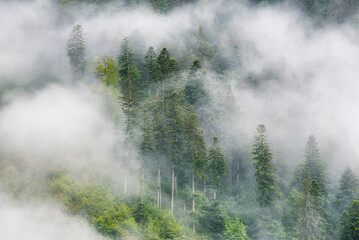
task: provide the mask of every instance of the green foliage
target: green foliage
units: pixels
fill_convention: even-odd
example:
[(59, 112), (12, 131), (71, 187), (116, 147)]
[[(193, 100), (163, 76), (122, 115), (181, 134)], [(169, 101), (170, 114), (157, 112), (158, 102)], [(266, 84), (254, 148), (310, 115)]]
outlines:
[(257, 128), (257, 133), (255, 136), (252, 152), (256, 172), (255, 174), (258, 185), (258, 200), (261, 206), (267, 206), (272, 205), (277, 198), (281, 196), (277, 182), (275, 174), (276, 171), (273, 163), (272, 154), (268, 145), (267, 140), (265, 134), (265, 126), (260, 124)]
[(122, 93), (122, 97), (121, 98), (122, 102), (123, 110), (127, 117), (126, 120), (126, 137), (129, 142), (133, 141), (134, 133), (134, 129), (136, 125), (136, 119), (137, 109), (139, 97), (139, 91), (141, 88), (141, 83), (140, 79), (141, 77), (137, 68), (132, 61), (134, 61), (133, 57), (134, 53), (129, 44), (130, 38), (126, 37), (121, 41), (121, 46), (120, 53), (118, 57), (119, 73), (121, 80), (120, 85)]
[(85, 69), (86, 61), (85, 63), (86, 50), (85, 41), (84, 39), (82, 26), (78, 24), (78, 25), (74, 26), (72, 30), (71, 34), (66, 46), (67, 50), (67, 56), (69, 57), (74, 79), (77, 80), (82, 77), (83, 77)]
[(106, 236), (109, 236), (117, 239), (133, 235), (138, 235), (141, 231), (144, 235), (145, 239), (174, 239), (181, 236), (181, 227), (171, 213), (165, 210), (161, 210), (149, 203), (138, 201), (133, 204), (127, 204), (123, 202), (116, 196), (106, 186), (98, 184), (88, 184), (84, 185), (76, 182), (67, 175), (61, 174), (51, 178), (48, 186), (49, 192), (55, 197), (65, 203), (69, 213), (83, 216), (87, 218), (99, 232)]
[(349, 209), (344, 211), (342, 217), (342, 221), (341, 225), (342, 229), (341, 231), (340, 240), (352, 240), (359, 239), (359, 200), (355, 200), (352, 204)]
[(335, 205), (337, 209), (340, 213), (344, 210), (347, 210), (358, 195), (359, 185), (357, 177), (355, 175), (350, 168), (346, 168), (339, 182), (339, 191), (336, 197)]
[(208, 234), (213, 239), (218, 240), (216, 239), (221, 239), (222, 235), (226, 230), (226, 226), (227, 218), (228, 218), (221, 204), (218, 200), (213, 200), (209, 205), (209, 206), (206, 205), (202, 207), (201, 212), (202, 213), (199, 219), (199, 231)]
[(316, 180), (311, 179), (308, 174), (303, 180), (301, 195), (300, 211), (299, 226), (300, 226), (299, 231), (301, 238), (306, 240), (317, 239), (326, 239), (324, 225), (325, 220), (322, 216), (321, 211), (320, 213), (320, 208), (322, 204), (322, 199), (318, 193), (318, 185)]
[(199, 116), (195, 113), (191, 113), (186, 116), (185, 126), (187, 135), (186, 140), (187, 138), (187, 157), (191, 162), (192, 167), (194, 172), (200, 180), (203, 176), (206, 168), (207, 162), (206, 149), (205, 142), (203, 136), (203, 131), (200, 127), (200, 123)]
[(226, 175), (227, 171), (228, 164), (224, 156), (222, 149), (217, 145), (218, 143), (218, 139), (219, 138), (215, 137), (213, 138), (214, 142), (209, 151), (208, 158), (209, 164), (208, 168), (209, 172), (209, 176), (210, 182), (215, 190), (215, 191), (221, 189), (223, 186), (223, 177)]
[(298, 227), (300, 214), (301, 202), (301, 196), (299, 192), (295, 189), (293, 189), (286, 200), (286, 204), (285, 206), (283, 215), (282, 220), (283, 225), (288, 236), (292, 238), (298, 238), (299, 236)]
[(246, 232), (244, 224), (237, 218), (233, 219), (235, 220), (231, 220), (227, 221), (226, 228), (226, 229), (223, 235), (225, 240), (247, 240), (249, 239)]
[(185, 117), (186, 113), (185, 109), (181, 103), (181, 97), (178, 92), (174, 91), (168, 96), (167, 101), (167, 107), (166, 116), (168, 120), (167, 127), (167, 131), (166, 133), (168, 141), (169, 149), (169, 158), (171, 162), (175, 165), (179, 164), (181, 159), (183, 155), (184, 143), (185, 131), (184, 133), (185, 125)]
[(97, 78), (106, 86), (111, 86), (115, 88), (118, 88), (121, 80), (118, 75), (118, 73), (119, 69), (114, 60), (110, 57), (104, 56), (106, 57), (101, 58), (94, 64), (95, 66), (95, 71), (94, 73)]
[(145, 56), (145, 64), (144, 66), (148, 73), (148, 96), (151, 97), (151, 84), (156, 78), (157, 55), (156, 54), (153, 47), (149, 47), (149, 48)]

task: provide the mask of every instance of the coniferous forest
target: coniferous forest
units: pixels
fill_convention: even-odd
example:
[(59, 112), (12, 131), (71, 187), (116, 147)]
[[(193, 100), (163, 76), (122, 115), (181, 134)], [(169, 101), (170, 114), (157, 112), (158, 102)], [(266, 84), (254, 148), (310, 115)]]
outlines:
[(242, 0), (197, 0), (19, 0), (0, 2), (0, 185), (0, 240), (46, 239), (129, 239), (158, 240), (162, 239), (255, 240), (359, 240), (359, 110), (359, 2), (354, 0)]

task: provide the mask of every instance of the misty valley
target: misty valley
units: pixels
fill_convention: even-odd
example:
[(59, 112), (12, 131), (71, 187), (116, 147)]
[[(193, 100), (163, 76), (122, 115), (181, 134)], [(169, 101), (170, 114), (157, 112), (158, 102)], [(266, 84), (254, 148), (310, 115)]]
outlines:
[(0, 240), (99, 240), (103, 239), (146, 240), (177, 239), (208, 240), (359, 240), (359, 94), (359, 2), (352, 0), (321, 0), (315, 1), (289, 0), (130, 0), (0, 0), (0, 177)]

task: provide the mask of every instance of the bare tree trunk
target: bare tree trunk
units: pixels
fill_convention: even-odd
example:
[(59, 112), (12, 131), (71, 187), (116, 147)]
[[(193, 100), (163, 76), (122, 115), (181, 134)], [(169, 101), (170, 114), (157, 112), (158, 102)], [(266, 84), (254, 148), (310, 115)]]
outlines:
[(171, 212), (174, 213), (174, 193), (175, 183), (175, 179), (174, 168), (172, 164), (172, 185), (171, 200)]
[(124, 198), (126, 198), (127, 192), (127, 177), (125, 174), (124, 179)]
[(204, 194), (206, 197), (206, 180), (204, 178)]
[(162, 106), (163, 104), (163, 112), (165, 109), (165, 88), (164, 79), (162, 82), (162, 87), (163, 101)]
[(177, 192), (178, 190), (177, 185), (178, 187), (177, 182), (177, 177), (175, 174), (175, 197), (177, 197)]
[(161, 207), (161, 179), (160, 170), (160, 166), (158, 166), (157, 173), (157, 205), (160, 209)]
[(195, 190), (195, 185), (194, 172), (192, 172), (192, 211), (195, 211), (195, 196), (194, 198)]
[[(125, 174), (124, 177), (124, 198), (128, 197), (127, 196), (127, 174)], [(128, 150), (126, 150), (125, 157), (126, 162), (128, 159)]]
[(144, 202), (144, 182), (145, 174), (145, 170), (146, 169), (142, 168), (141, 181), (141, 201)]
[(237, 194), (237, 201), (239, 201), (239, 159), (237, 162), (236, 180)]
[[(195, 184), (194, 171), (192, 171), (192, 210), (194, 213), (195, 209), (195, 195), (194, 197), (195, 191)], [(193, 223), (193, 233), (195, 233), (195, 220)]]
[(213, 197), (215, 201), (216, 199), (216, 190), (214, 190), (213, 193), (214, 194)]

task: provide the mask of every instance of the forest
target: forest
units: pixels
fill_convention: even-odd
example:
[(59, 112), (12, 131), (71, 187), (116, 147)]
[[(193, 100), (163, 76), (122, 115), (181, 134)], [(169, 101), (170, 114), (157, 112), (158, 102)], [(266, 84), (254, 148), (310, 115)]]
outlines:
[(42, 0), (24, 1), (0, 1), (0, 25), (3, 30), (0, 39), (0, 163), (0, 238), (12, 240), (29, 239), (87, 239), (134, 239), (157, 240), (165, 239), (234, 240), (350, 240), (359, 239), (359, 127), (358, 95), (359, 57), (359, 3), (355, 0), (236, 0)]

